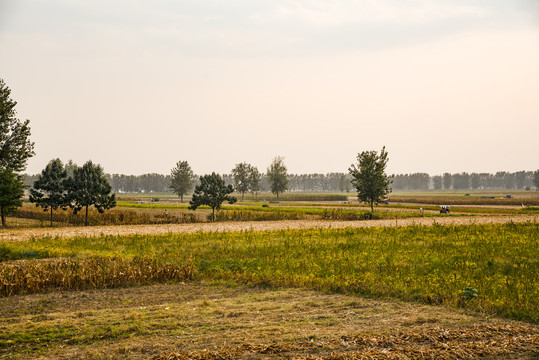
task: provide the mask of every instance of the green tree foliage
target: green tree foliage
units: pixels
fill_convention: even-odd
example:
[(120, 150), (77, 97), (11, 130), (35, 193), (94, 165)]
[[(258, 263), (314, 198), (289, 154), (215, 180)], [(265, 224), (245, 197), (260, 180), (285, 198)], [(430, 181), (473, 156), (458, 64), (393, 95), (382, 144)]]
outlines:
[(242, 193), (242, 202), (244, 199), (244, 194), (249, 191), (250, 185), (250, 178), (251, 170), (252, 166), (245, 162), (237, 164), (232, 170), (231, 174), (232, 173), (234, 181), (234, 186), (236, 191)]
[(258, 192), (262, 189), (261, 185), (262, 175), (259, 171), (255, 166), (251, 166), (250, 168), (249, 175), (249, 189), (255, 196), (256, 197)]
[(191, 191), (193, 187), (194, 181), (194, 174), (190, 166), (187, 161), (180, 161), (176, 163), (176, 167), (171, 170), (171, 184), (170, 186), (173, 190), (180, 198), (183, 203), (183, 196)]
[(6, 218), (7, 214), (12, 212), (15, 208), (22, 205), (21, 198), (24, 194), (25, 183), (22, 176), (16, 173), (25, 170), (28, 158), (34, 155), (33, 149), (34, 145), (29, 139), (30, 135), (29, 120), (22, 122), (16, 118), (16, 114), (15, 107), (17, 103), (10, 98), (11, 90), (6, 85), (4, 81), (0, 78), (0, 211), (2, 226), (6, 226)]
[(92, 163), (92, 161), (88, 161), (81, 167), (77, 167), (73, 169), (73, 177), (68, 180), (68, 198), (75, 213), (84, 208), (86, 212), (85, 221), (85, 225), (88, 225), (88, 207), (93, 206), (101, 213), (108, 209), (112, 208), (116, 205), (115, 194), (111, 194), (111, 186), (101, 167)]
[(443, 176), (443, 187), (446, 191), (447, 190), (451, 189), (453, 180), (452, 175), (449, 173), (444, 173)]
[(453, 175), (452, 177), (453, 181), (453, 189), (461, 190), (470, 188), (470, 175), (465, 172), (461, 172), (463, 173), (458, 173)]
[(25, 170), (28, 158), (34, 155), (33, 147), (34, 143), (29, 140), (30, 135), (29, 120), (22, 122), (16, 118), (16, 114), (15, 107), (17, 103), (10, 98), (11, 90), (7, 87), (2, 79), (0, 79), (0, 169), (7, 169), (16, 173)]
[(379, 203), (391, 192), (390, 185), (392, 181), (390, 177), (384, 173), (388, 162), (388, 154), (383, 147), (379, 155), (376, 151), (365, 151), (358, 154), (357, 159), (358, 163), (350, 166), (349, 171), (353, 178), (352, 183), (358, 193), (358, 199), (363, 202), (370, 204), (371, 212), (374, 212), (374, 203)]
[(442, 189), (443, 181), (443, 180), (442, 176), (438, 175), (432, 177), (433, 183), (433, 187), (435, 190), (439, 190)]
[(539, 190), (539, 170), (536, 170), (534, 173), (533, 182), (536, 189), (537, 190)]
[(25, 185), (22, 176), (9, 169), (0, 169), (0, 214), (2, 227), (6, 227), (6, 216), (12, 212), (18, 207), (22, 205), (22, 201), (21, 199), (24, 193)]
[(346, 174), (340, 174), (339, 179), (339, 189), (342, 193), (347, 192), (347, 194), (350, 190), (350, 186), (351, 186), (350, 180)]
[(70, 204), (67, 194), (68, 178), (67, 171), (60, 159), (54, 159), (49, 162), (44, 170), (40, 174), (30, 190), (30, 201), (36, 204), (37, 207), (42, 207), (45, 212), (50, 208), (50, 225), (53, 226), (53, 211), (59, 208), (66, 209)]
[(236, 202), (238, 198), (228, 195), (234, 192), (234, 189), (232, 185), (226, 185), (222, 177), (214, 172), (210, 175), (205, 175), (200, 177), (200, 185), (196, 185), (190, 204), (189, 209), (196, 210), (199, 206), (206, 205), (211, 207), (212, 211), (212, 221), (215, 221), (215, 210), (220, 210), (222, 202), (226, 201), (232, 204)]
[(272, 193), (276, 194), (278, 200), (279, 194), (285, 192), (288, 188), (288, 184), (287, 169), (284, 163), (284, 158), (280, 156), (276, 156), (270, 165), (267, 170), (267, 177)]

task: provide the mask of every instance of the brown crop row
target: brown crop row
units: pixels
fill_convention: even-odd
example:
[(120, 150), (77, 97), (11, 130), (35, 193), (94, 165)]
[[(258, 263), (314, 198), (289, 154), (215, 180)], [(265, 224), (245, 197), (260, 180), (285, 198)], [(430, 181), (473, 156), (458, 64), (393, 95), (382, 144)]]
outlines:
[[(190, 213), (180, 213), (170, 214), (120, 209), (112, 209), (101, 214), (96, 210), (90, 207), (88, 221), (90, 225), (126, 225), (149, 224), (174, 224), (193, 223), (199, 221), (195, 215)], [(71, 225), (83, 225), (85, 218), (83, 211), (75, 214), (70, 210), (60, 210), (53, 211), (53, 221)], [(22, 207), (18, 208), (14, 216), (20, 218), (39, 220), (47, 222), (50, 220), (50, 213), (44, 211), (40, 208), (26, 205)]]
[(85, 259), (66, 258), (38, 260), (23, 260), (0, 264), (0, 296), (6, 296), (23, 293), (35, 293), (50, 290), (76, 290), (119, 287), (130, 285), (139, 285), (153, 282), (174, 281), (180, 281), (192, 279), (194, 271), (193, 262), (181, 265), (172, 264), (153, 258), (136, 257), (131, 260), (119, 258), (94, 257)]

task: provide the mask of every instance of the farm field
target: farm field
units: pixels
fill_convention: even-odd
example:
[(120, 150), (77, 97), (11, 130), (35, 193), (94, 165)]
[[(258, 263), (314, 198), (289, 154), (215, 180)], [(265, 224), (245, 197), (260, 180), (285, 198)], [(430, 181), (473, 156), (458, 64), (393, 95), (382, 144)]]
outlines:
[(384, 227), (439, 224), (444, 225), (493, 224), (511, 222), (519, 223), (524, 222), (539, 222), (539, 215), (506, 215), (502, 216), (438, 217), (419, 217), (396, 219), (355, 221), (303, 220), (268, 221), (245, 221), (206, 223), (183, 224), (144, 225), (122, 225), (79, 227), (44, 227), (0, 229), (0, 241), (19, 241), (45, 237), (56, 238), (108, 236), (147, 235), (156, 235), (172, 233), (181, 233), (247, 231), (265, 231), (318, 228), (341, 228)]
[(489, 359), (533, 359), (538, 350), (537, 325), (496, 318), (478, 313), (390, 300), (372, 299), (300, 289), (211, 285), (202, 283), (185, 283), (118, 289), (91, 290), (76, 292), (57, 292), (0, 299), (0, 314), (3, 338), (0, 356), (16, 359), (254, 359), (281, 358), (312, 359), (348, 359), (356, 355), (366, 359), (423, 358), (432, 359), (476, 358), (482, 356)]
[[(366, 212), (364, 207), (339, 201), (303, 201), (272, 203), (268, 208), (252, 202), (225, 207), (219, 222), (209, 223), (204, 216), (181, 223), (152, 223), (148, 213), (187, 213), (185, 205), (173, 203), (140, 204), (130, 201), (121, 204), (109, 225), (81, 227), (64, 218), (47, 228), (46, 220), (18, 218), (7, 219), (16, 226), (0, 230), (0, 358), (29, 359), (81, 358), (86, 359), (263, 359), (268, 358), (335, 359), (363, 358), (368, 359), (424, 358), (429, 359), (535, 359), (539, 354), (539, 215), (535, 207), (486, 208), (481, 205), (451, 206), (451, 215), (440, 214), (436, 205), (384, 205), (377, 208), (374, 220), (359, 220)], [(128, 210), (140, 214), (116, 225), (120, 213), (126, 216)]]
[[(427, 217), (446, 218), (450, 216), (491, 215), (539, 215), (539, 200), (533, 193), (524, 192), (511, 199), (497, 198), (494, 203), (484, 204), (485, 199), (464, 196), (464, 194), (426, 196), (413, 194), (401, 194), (398, 203), (392, 199), (389, 204), (380, 204), (372, 217), (367, 206), (347, 197), (346, 201), (325, 201), (327, 194), (307, 194), (305, 199), (316, 199), (311, 201), (303, 200), (298, 201), (260, 202), (247, 201), (232, 205), (224, 205), (217, 215), (217, 222), (256, 221), (309, 220), (352, 221), (369, 219), (382, 220)], [(116, 207), (102, 214), (90, 208), (89, 224), (94, 226), (113, 225), (180, 224), (206, 223), (212, 210), (202, 205), (197, 211), (189, 211), (187, 203), (180, 203), (178, 199), (166, 198), (153, 202), (155, 198), (139, 195), (132, 195), (119, 200)], [(50, 213), (46, 212), (30, 203), (26, 203), (7, 221), (10, 228), (39, 227), (48, 227), (50, 223)], [(79, 226), (84, 224), (84, 216), (80, 213), (76, 215), (70, 210), (56, 210), (53, 214), (53, 227)], [(451, 205), (451, 214), (440, 214), (440, 205)], [(296, 198), (301, 196), (295, 193)]]

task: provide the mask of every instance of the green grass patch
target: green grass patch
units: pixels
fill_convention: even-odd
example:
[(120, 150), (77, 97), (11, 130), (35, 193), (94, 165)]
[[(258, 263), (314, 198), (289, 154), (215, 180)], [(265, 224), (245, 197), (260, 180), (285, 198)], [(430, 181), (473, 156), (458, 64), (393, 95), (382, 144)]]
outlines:
[[(535, 223), (519, 224), (510, 223), (505, 225), (429, 226), (418, 226), (387, 228), (327, 229), (292, 230), (269, 232), (260, 232), (173, 234), (157, 236), (137, 236), (58, 239), (46, 239), (17, 243), (19, 249), (48, 250), (51, 256), (105, 256), (128, 257), (142, 256), (162, 259), (168, 263), (183, 264), (195, 258), (195, 278), (255, 285), (303, 287), (326, 291), (384, 298), (394, 298), (425, 303), (467, 308), (517, 319), (539, 323), (539, 225)], [(477, 289), (476, 296), (471, 296), (467, 288)], [(9, 249), (13, 244), (5, 243)]]

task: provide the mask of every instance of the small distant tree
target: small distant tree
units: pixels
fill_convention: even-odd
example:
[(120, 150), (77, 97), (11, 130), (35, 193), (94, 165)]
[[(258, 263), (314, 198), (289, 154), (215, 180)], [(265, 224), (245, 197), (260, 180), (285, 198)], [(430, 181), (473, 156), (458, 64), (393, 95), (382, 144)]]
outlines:
[(24, 194), (25, 184), (22, 176), (17, 174), (13, 171), (8, 169), (0, 169), (0, 214), (2, 227), (6, 227), (6, 219), (7, 215), (13, 212), (18, 207), (22, 205), (22, 201), (21, 199)]
[(470, 176), (470, 187), (475, 190), (476, 189), (478, 189), (481, 185), (481, 179), (480, 174), (476, 173), (472, 173)]
[(442, 189), (443, 180), (442, 176), (438, 175), (432, 177), (433, 186), (434, 190), (438, 190)]
[(200, 177), (200, 185), (195, 186), (194, 193), (190, 202), (189, 209), (196, 210), (199, 206), (206, 205), (211, 207), (212, 211), (212, 221), (215, 221), (215, 210), (220, 210), (222, 202), (226, 201), (232, 204), (236, 202), (238, 198), (228, 195), (234, 192), (234, 189), (232, 185), (226, 185), (222, 177), (214, 172), (210, 175), (205, 175)]
[(53, 227), (53, 211), (59, 208), (66, 209), (69, 205), (69, 200), (66, 193), (68, 184), (67, 183), (68, 178), (66, 169), (60, 159), (55, 159), (50, 161), (38, 177), (30, 190), (30, 201), (36, 204), (36, 207), (42, 207), (45, 212), (50, 208), (50, 226)]
[(392, 181), (390, 176), (386, 175), (385, 172), (388, 160), (388, 154), (383, 147), (379, 155), (376, 151), (365, 151), (358, 154), (357, 158), (358, 164), (352, 164), (349, 170), (352, 177), (352, 184), (356, 189), (358, 193), (358, 199), (363, 202), (370, 204), (372, 214), (374, 211), (374, 204), (382, 201), (391, 191), (390, 185)]
[(280, 156), (276, 156), (270, 165), (267, 170), (267, 176), (270, 186), (272, 193), (276, 194), (278, 201), (279, 197), (279, 193), (285, 192), (288, 188), (288, 184), (287, 169), (284, 163), (284, 158)]
[(234, 186), (236, 191), (241, 193), (242, 197), (241, 196), (242, 202), (244, 199), (244, 194), (249, 190), (250, 180), (250, 173), (251, 165), (245, 162), (243, 162), (236, 165), (232, 170), (232, 174), (234, 181)]
[(85, 226), (88, 226), (88, 210), (90, 206), (94, 206), (99, 213), (104, 213), (104, 211), (114, 207), (116, 204), (115, 194), (111, 194), (111, 186), (101, 167), (92, 163), (92, 161), (88, 161), (81, 167), (76, 167), (73, 171), (73, 177), (68, 180), (68, 198), (70, 201), (70, 205), (73, 209), (75, 214), (84, 208), (85, 210)]
[(444, 173), (443, 176), (443, 188), (446, 190), (448, 190), (452, 187), (453, 183), (453, 178), (451, 174), (449, 173)]
[(533, 182), (536, 189), (537, 190), (539, 190), (539, 170), (536, 170), (534, 173)]
[(255, 199), (257, 197), (257, 193), (261, 190), (261, 182), (262, 176), (258, 169), (254, 166), (251, 166), (249, 170), (249, 190), (255, 195)]
[(194, 181), (194, 174), (190, 166), (187, 161), (180, 161), (176, 163), (176, 167), (171, 170), (171, 184), (170, 186), (173, 190), (179, 196), (182, 203), (183, 203), (183, 196), (191, 191), (193, 187)]
[(345, 174), (340, 174), (339, 177), (339, 189), (342, 193), (344, 192), (348, 193), (350, 190), (351, 183), (349, 177)]

